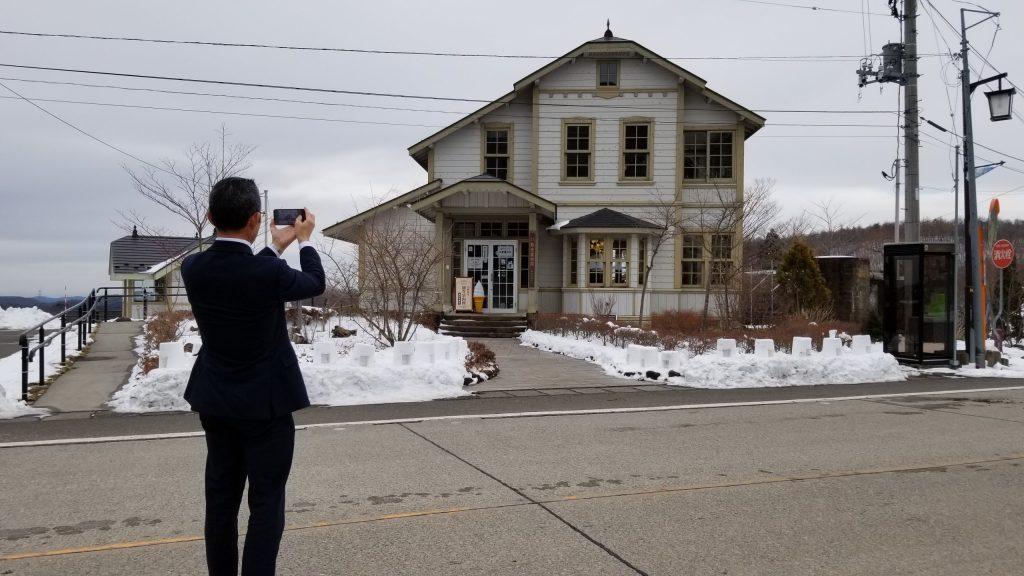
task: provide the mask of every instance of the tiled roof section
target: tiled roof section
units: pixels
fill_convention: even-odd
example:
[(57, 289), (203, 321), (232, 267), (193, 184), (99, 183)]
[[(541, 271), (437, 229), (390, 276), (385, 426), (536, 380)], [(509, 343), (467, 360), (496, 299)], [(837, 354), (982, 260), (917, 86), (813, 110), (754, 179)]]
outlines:
[(112, 272), (116, 274), (125, 274), (145, 272), (155, 265), (173, 258), (195, 247), (199, 240), (193, 237), (152, 236), (139, 236), (127, 235), (110, 243), (110, 257)]
[(591, 213), (577, 218), (570, 221), (560, 228), (563, 230), (577, 228), (617, 228), (621, 229), (642, 228), (653, 229), (659, 227), (655, 224), (608, 208), (604, 208)]

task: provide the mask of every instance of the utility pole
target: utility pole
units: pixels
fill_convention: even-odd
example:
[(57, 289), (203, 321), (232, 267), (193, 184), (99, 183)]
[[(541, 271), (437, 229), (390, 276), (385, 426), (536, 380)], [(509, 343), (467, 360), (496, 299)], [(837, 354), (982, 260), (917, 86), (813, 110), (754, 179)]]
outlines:
[(271, 214), (268, 202), (269, 201), (268, 190), (263, 190), (263, 206), (264, 210), (263, 219), (264, 229), (263, 233), (264, 247), (269, 246), (268, 241), (268, 234)]
[[(959, 228), (959, 173), (960, 155), (961, 149), (959, 143), (955, 147), (955, 160), (953, 173), (954, 185), (954, 245), (953, 276), (952, 306), (953, 318), (954, 344), (952, 352), (951, 366), (955, 367), (959, 366), (956, 347), (956, 332), (958, 313), (957, 283), (959, 254), (960, 246), (958, 226)], [(965, 335), (967, 330), (965, 323)]]
[(904, 95), (905, 127), (904, 154), (906, 168), (904, 233), (903, 238), (905, 242), (920, 242), (919, 177), (919, 119), (917, 57), (917, 0), (904, 0), (903, 24), (904, 28), (904, 44), (903, 73), (906, 79)]

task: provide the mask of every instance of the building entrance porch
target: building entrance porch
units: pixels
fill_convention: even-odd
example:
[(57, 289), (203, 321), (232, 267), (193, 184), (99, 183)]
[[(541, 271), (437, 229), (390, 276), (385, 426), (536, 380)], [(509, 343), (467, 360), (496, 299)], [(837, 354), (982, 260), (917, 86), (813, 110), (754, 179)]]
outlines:
[(485, 298), (483, 312), (488, 313), (511, 313), (517, 311), (518, 301), (518, 278), (517, 269), (518, 255), (517, 242), (508, 240), (482, 240), (473, 239), (463, 241), (463, 264), (461, 272), (463, 277), (471, 277), (483, 287)]

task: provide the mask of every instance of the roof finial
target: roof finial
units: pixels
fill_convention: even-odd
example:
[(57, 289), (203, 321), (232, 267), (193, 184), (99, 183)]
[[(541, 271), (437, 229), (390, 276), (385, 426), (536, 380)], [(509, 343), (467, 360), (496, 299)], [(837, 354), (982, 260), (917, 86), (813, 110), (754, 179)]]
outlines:
[(609, 18), (606, 22), (606, 31), (604, 34), (604, 38), (608, 39), (613, 37), (613, 33), (610, 29), (610, 20)]
[(132, 235), (133, 238), (138, 238), (138, 233), (137, 226), (133, 226)]

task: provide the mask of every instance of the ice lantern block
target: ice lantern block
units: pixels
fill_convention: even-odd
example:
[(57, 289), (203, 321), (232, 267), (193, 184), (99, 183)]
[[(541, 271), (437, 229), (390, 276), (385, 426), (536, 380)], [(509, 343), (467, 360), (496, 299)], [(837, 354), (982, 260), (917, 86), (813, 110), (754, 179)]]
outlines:
[(736, 351), (736, 339), (731, 339), (722, 338), (717, 340), (716, 349), (722, 357), (730, 357), (735, 355)]
[(412, 342), (404, 341), (399, 341), (394, 343), (393, 353), (394, 355), (394, 362), (400, 366), (407, 366), (412, 364), (414, 352), (414, 346)]
[(372, 365), (375, 349), (367, 344), (359, 343), (354, 345), (351, 354), (354, 361), (359, 367), (368, 367)]
[(333, 360), (336, 351), (332, 342), (319, 342), (314, 345), (314, 351), (317, 363), (322, 364), (331, 364)]

